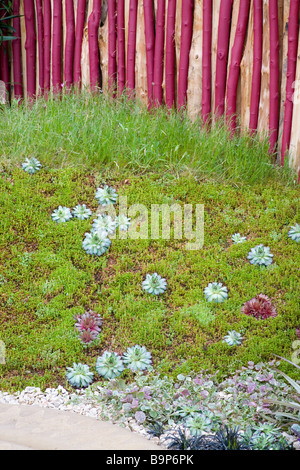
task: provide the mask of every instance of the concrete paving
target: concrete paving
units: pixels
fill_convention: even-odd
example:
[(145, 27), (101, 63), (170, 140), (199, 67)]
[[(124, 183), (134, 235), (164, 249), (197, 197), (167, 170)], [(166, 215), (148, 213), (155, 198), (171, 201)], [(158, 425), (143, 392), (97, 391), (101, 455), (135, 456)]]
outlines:
[(163, 449), (141, 435), (107, 422), (68, 411), (63, 411), (31, 405), (0, 404), (0, 450), (147, 450), (160, 451)]

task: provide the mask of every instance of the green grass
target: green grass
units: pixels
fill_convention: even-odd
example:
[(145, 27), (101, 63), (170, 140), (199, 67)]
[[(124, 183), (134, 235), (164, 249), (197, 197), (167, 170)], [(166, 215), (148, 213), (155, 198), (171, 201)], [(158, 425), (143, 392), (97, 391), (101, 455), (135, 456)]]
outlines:
[(220, 123), (215, 126), (210, 133), (206, 132), (199, 121), (192, 123), (183, 115), (161, 109), (149, 113), (141, 104), (127, 101), (123, 99), (113, 101), (102, 95), (94, 96), (86, 91), (81, 94), (62, 94), (60, 100), (50, 96), (46, 104), (42, 99), (31, 105), (19, 105), (13, 101), (11, 108), (2, 107), (0, 118), (0, 136), (3, 168), (20, 164), (25, 157), (34, 156), (49, 168), (81, 167), (87, 170), (120, 169), (127, 169), (137, 174), (148, 171), (166, 171), (178, 174), (184, 171), (201, 178), (208, 178), (220, 181), (230, 181), (235, 184), (262, 183), (274, 178), (291, 183), (295, 177), (287, 168), (283, 170), (273, 165), (268, 154), (268, 141), (246, 135), (229, 138), (226, 128)]
[[(51, 168), (51, 158), (43, 154), (43, 169), (31, 176), (13, 164), (2, 171), (0, 182), (0, 338), (6, 344), (6, 365), (0, 365), (0, 390), (19, 390), (28, 385), (44, 387), (61, 384), (66, 387), (65, 370), (74, 362), (85, 362), (94, 370), (96, 358), (106, 349), (122, 354), (129, 345), (141, 344), (151, 351), (155, 369), (169, 375), (207, 370), (225, 375), (252, 361), (256, 362), (267, 361), (275, 354), (290, 358), (299, 322), (299, 244), (288, 238), (289, 227), (299, 221), (299, 188), (270, 178), (265, 184), (240, 185), (199, 179), (189, 172), (177, 175), (172, 172), (154, 171), (134, 173), (128, 168), (90, 171), (86, 168)], [(85, 203), (95, 212), (98, 206), (95, 196), (96, 188), (105, 183), (114, 186), (120, 196), (128, 196), (128, 206), (137, 203), (145, 204), (150, 214), (151, 204), (205, 204), (204, 248), (196, 251), (185, 250), (186, 240), (132, 240), (113, 240), (110, 250), (100, 258), (87, 255), (81, 245), (85, 232), (90, 231), (91, 221), (71, 220), (64, 224), (55, 224), (50, 215), (59, 204), (72, 208), (79, 203)], [(92, 309), (103, 317), (103, 326), (99, 343), (89, 348), (82, 347), (74, 327), (74, 315)], [(262, 321), (241, 314), (242, 304), (259, 293), (264, 293), (270, 297), (278, 312), (278, 317)], [(155, 271), (167, 279), (168, 285), (166, 293), (156, 299), (145, 293), (140, 286), (146, 275)], [(249, 265), (247, 255), (251, 248), (260, 243), (269, 246), (274, 256), (274, 262), (268, 269)], [(223, 304), (215, 305), (205, 303), (203, 291), (209, 282), (219, 281), (228, 287), (229, 297)], [(243, 334), (244, 340), (241, 346), (231, 348), (223, 342), (223, 338), (231, 328)], [(247, 241), (239, 245), (232, 245), (231, 237), (236, 231), (247, 237)], [(12, 147), (12, 162), (17, 162), (17, 151)], [(35, 155), (39, 157), (44, 141)]]

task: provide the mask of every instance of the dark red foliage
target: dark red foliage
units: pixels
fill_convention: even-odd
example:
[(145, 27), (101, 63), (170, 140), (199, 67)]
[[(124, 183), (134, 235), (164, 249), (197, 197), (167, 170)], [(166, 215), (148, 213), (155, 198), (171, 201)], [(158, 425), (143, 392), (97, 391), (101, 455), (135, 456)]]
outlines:
[(253, 316), (257, 319), (265, 319), (271, 317), (275, 317), (277, 314), (275, 307), (272, 305), (271, 301), (265, 294), (260, 294), (248, 301), (244, 304), (241, 311), (245, 314), (249, 316)]

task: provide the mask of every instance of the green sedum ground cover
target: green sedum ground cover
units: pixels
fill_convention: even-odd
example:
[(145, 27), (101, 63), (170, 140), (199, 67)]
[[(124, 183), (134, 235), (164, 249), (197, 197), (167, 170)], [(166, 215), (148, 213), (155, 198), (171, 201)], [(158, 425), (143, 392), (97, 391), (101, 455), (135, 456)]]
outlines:
[[(255, 363), (269, 361), (276, 354), (290, 359), (299, 321), (300, 262), (299, 244), (288, 237), (289, 227), (299, 222), (299, 188), (291, 183), (274, 178), (243, 185), (196, 176), (194, 172), (163, 170), (133, 171), (124, 166), (117, 169), (64, 168), (50, 161), (47, 156), (41, 157), (42, 169), (33, 175), (24, 172), (18, 163), (9, 166), (5, 156), (0, 179), (0, 338), (6, 345), (6, 364), (0, 366), (0, 390), (19, 390), (29, 385), (42, 387), (66, 385), (66, 368), (74, 362), (87, 363), (94, 372), (96, 358), (108, 349), (122, 355), (128, 347), (137, 344), (144, 345), (151, 353), (155, 370), (164, 374), (175, 376), (193, 371), (214, 373), (219, 370), (220, 379), (251, 361)], [(98, 207), (95, 190), (106, 183), (115, 188), (120, 196), (128, 196), (128, 206), (137, 203), (145, 204), (150, 209), (152, 204), (204, 204), (204, 246), (200, 251), (185, 250), (186, 240), (132, 240), (113, 239), (110, 249), (100, 257), (89, 256), (82, 248), (84, 234), (90, 231), (93, 218), (83, 221), (73, 219), (57, 225), (50, 216), (59, 205), (73, 208), (78, 204), (85, 204), (95, 213)], [(96, 343), (86, 348), (79, 340), (74, 325), (74, 316), (91, 309), (103, 318), (102, 330)], [(259, 293), (267, 294), (277, 311), (277, 317), (260, 320), (241, 314), (241, 306)], [(167, 280), (167, 291), (158, 297), (150, 296), (141, 287), (147, 273), (157, 272)], [(270, 267), (252, 266), (247, 259), (250, 249), (261, 243), (269, 248), (274, 257)], [(228, 299), (220, 304), (207, 303), (203, 291), (209, 282), (222, 282), (228, 289)], [(229, 330), (235, 330), (243, 335), (242, 345), (231, 347), (222, 340)], [(248, 239), (240, 244), (233, 244), (231, 237), (238, 232)], [(282, 369), (293, 375), (293, 367), (285, 363)]]

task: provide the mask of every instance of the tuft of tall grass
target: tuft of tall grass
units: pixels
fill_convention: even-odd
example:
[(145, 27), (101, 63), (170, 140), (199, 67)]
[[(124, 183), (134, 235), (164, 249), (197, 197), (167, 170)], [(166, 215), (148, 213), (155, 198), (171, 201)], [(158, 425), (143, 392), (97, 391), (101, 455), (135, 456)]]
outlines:
[(107, 168), (126, 168), (135, 173), (164, 170), (175, 173), (189, 172), (200, 178), (206, 178), (245, 184), (264, 183), (268, 179), (276, 178), (289, 183), (293, 181), (294, 176), (288, 168), (282, 169), (272, 164), (268, 151), (268, 141), (257, 136), (238, 135), (231, 138), (226, 127), (221, 123), (216, 124), (209, 132), (203, 127), (199, 119), (193, 122), (184, 114), (162, 108), (149, 112), (147, 108), (137, 101), (131, 101), (124, 96), (118, 99), (112, 99), (104, 93), (94, 94), (86, 90), (79, 93), (62, 93), (59, 97), (49, 94), (47, 102), (41, 97), (33, 103), (18, 103), (14, 100), (10, 107), (2, 107), (0, 114), (0, 137), (1, 147), (0, 162), (5, 166), (20, 165), (25, 157), (33, 156), (39, 159), (44, 166), (58, 168), (72, 166), (96, 170)]

